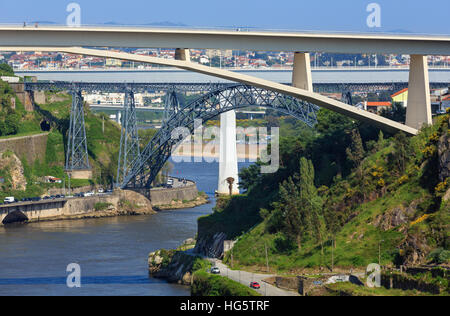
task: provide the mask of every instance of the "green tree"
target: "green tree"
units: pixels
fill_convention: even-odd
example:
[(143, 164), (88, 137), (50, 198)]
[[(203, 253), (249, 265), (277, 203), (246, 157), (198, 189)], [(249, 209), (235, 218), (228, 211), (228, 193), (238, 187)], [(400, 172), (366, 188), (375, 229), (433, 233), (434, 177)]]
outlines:
[(305, 224), (305, 215), (302, 211), (301, 206), (298, 202), (299, 200), (299, 193), (298, 188), (293, 181), (291, 177), (280, 186), (280, 200), (277, 204), (277, 207), (281, 210), (282, 214), (283, 222), (283, 232), (287, 238), (295, 242), (300, 250), (302, 242), (301, 240), (305, 230), (307, 228)]
[(0, 63), (0, 75), (9, 76), (14, 76), (14, 72), (12, 67), (5, 63)]
[(323, 201), (319, 196), (316, 188), (314, 184), (315, 173), (312, 161), (302, 157), (300, 160), (300, 167), (299, 182), (298, 186), (300, 191), (300, 206), (304, 215), (304, 223), (308, 229), (309, 235), (321, 244), (322, 253), (323, 255), (324, 229), (325, 228), (324, 219), (322, 212)]
[(398, 174), (401, 174), (405, 172), (407, 163), (411, 157), (413, 155), (414, 151), (411, 144), (410, 139), (405, 133), (399, 131), (393, 138), (393, 150), (388, 157), (388, 162), (390, 166), (391, 170), (397, 170)]
[(347, 155), (347, 158), (352, 162), (354, 167), (357, 169), (357, 173), (360, 180), (362, 177), (362, 162), (364, 158), (365, 154), (365, 153), (361, 137), (359, 132), (357, 128), (352, 131), (351, 139), (351, 143), (350, 147), (348, 147), (346, 151)]
[(16, 135), (19, 129), (21, 118), (19, 114), (15, 113), (15, 111), (13, 111), (6, 115), (4, 122), (4, 123), (1, 127), (2, 129), (1, 134), (6, 136), (7, 135)]

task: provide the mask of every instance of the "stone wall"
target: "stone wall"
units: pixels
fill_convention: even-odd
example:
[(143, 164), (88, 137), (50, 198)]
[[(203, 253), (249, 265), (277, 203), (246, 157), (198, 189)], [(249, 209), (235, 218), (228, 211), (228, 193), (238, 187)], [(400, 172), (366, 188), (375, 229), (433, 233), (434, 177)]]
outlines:
[[(34, 110), (33, 104), (29, 93), (30, 92), (24, 91), (24, 84), (22, 83), (10, 83), (9, 85), (14, 91), (16, 95), (19, 100), (24, 106), (26, 111), (30, 112)], [(44, 93), (44, 97), (45, 99), (45, 95)]]
[(0, 139), (0, 152), (8, 150), (14, 152), (16, 156), (20, 159), (24, 156), (28, 162), (31, 166), (35, 160), (43, 161), (45, 157), (46, 148), (47, 144), (48, 133), (34, 135), (18, 137), (4, 139)]
[(172, 204), (170, 203), (175, 200), (184, 201), (182, 200), (190, 201), (196, 199), (198, 195), (198, 190), (196, 184), (193, 182), (189, 182), (185, 187), (181, 187), (169, 189), (158, 189), (160, 188), (150, 190), (150, 199), (153, 205), (157, 206), (161, 205), (165, 205)]
[[(155, 213), (152, 208), (150, 201), (139, 193), (125, 190), (126, 191), (118, 191), (111, 195), (104, 195), (81, 198), (76, 198), (65, 200), (45, 200), (35, 203), (19, 203), (0, 207), (0, 226), (4, 218), (10, 213), (18, 211), (22, 212), (31, 222), (47, 220), (57, 220), (68, 219), (89, 218), (106, 217), (124, 215), (128, 215), (151, 214)], [(101, 210), (95, 210), (96, 203), (106, 203), (110, 204), (107, 209)], [(121, 204), (124, 199), (132, 203), (123, 205)]]

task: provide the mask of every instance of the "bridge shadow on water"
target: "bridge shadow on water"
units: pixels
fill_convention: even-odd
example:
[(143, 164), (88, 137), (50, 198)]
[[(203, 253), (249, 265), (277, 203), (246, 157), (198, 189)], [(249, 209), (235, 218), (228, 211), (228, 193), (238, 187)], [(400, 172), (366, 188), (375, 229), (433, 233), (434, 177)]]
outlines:
[[(168, 284), (165, 281), (151, 278), (147, 275), (138, 275), (134, 276), (131, 275), (127, 276), (89, 276), (81, 277), (81, 285), (124, 285), (147, 284)], [(67, 277), (32, 277), (30, 278), (0, 278), (0, 285), (66, 285)]]

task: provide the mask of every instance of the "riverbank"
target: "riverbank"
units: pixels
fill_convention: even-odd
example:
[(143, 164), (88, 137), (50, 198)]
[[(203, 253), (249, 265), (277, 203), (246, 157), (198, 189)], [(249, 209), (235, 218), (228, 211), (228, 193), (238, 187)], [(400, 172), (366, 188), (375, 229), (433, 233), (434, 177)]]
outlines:
[(28, 223), (46, 221), (53, 221), (77, 219), (109, 217), (116, 216), (132, 215), (155, 214), (156, 212), (147, 198), (141, 194), (133, 191), (125, 190), (118, 190), (110, 195), (99, 195), (90, 197), (66, 199), (44, 200), (37, 202), (28, 202), (5, 205), (0, 208), (0, 223), (5, 224), (10, 224), (18, 222), (24, 222)]
[[(44, 221), (75, 220), (97, 218), (123, 216), (150, 215), (160, 211), (192, 208), (209, 203), (209, 197), (204, 193), (198, 191), (195, 182), (189, 180), (186, 185), (181, 186), (169, 189), (159, 188), (150, 190), (150, 201), (144, 192), (139, 192), (128, 190), (116, 190), (112, 195), (99, 195), (91, 197), (50, 200), (47, 201), (43, 200), (37, 203), (32, 203), (28, 202), (3, 206), (0, 210), (0, 225), (21, 222), (25, 222), (30, 223)], [(153, 200), (158, 203), (152, 203)]]
[[(190, 250), (185, 251), (160, 249), (149, 254), (148, 260), (149, 272), (152, 277), (163, 279), (171, 283), (190, 286), (192, 296), (258, 296), (262, 295), (247, 286), (229, 278), (209, 273), (212, 266), (210, 261), (200, 256), (195, 254)], [(193, 240), (189, 239), (180, 247), (185, 247)]]

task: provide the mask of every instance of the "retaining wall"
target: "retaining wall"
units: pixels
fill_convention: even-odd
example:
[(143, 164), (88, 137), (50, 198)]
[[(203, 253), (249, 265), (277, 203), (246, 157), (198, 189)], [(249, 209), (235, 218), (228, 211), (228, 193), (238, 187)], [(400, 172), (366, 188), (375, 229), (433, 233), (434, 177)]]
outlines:
[(23, 156), (31, 166), (36, 160), (44, 161), (45, 157), (48, 135), (48, 133), (41, 133), (43, 134), (32, 135), (28, 136), (16, 137), (4, 139), (0, 139), (0, 152), (8, 150), (13, 151), (20, 160)]
[(190, 201), (196, 199), (198, 196), (198, 190), (195, 182), (188, 181), (187, 185), (182, 187), (176, 187), (171, 189), (161, 188), (154, 188), (149, 191), (147, 190), (144, 191), (140, 190), (139, 192), (144, 195), (148, 197), (153, 205), (156, 206), (169, 205), (172, 201), (176, 200), (183, 201), (183, 200)]

